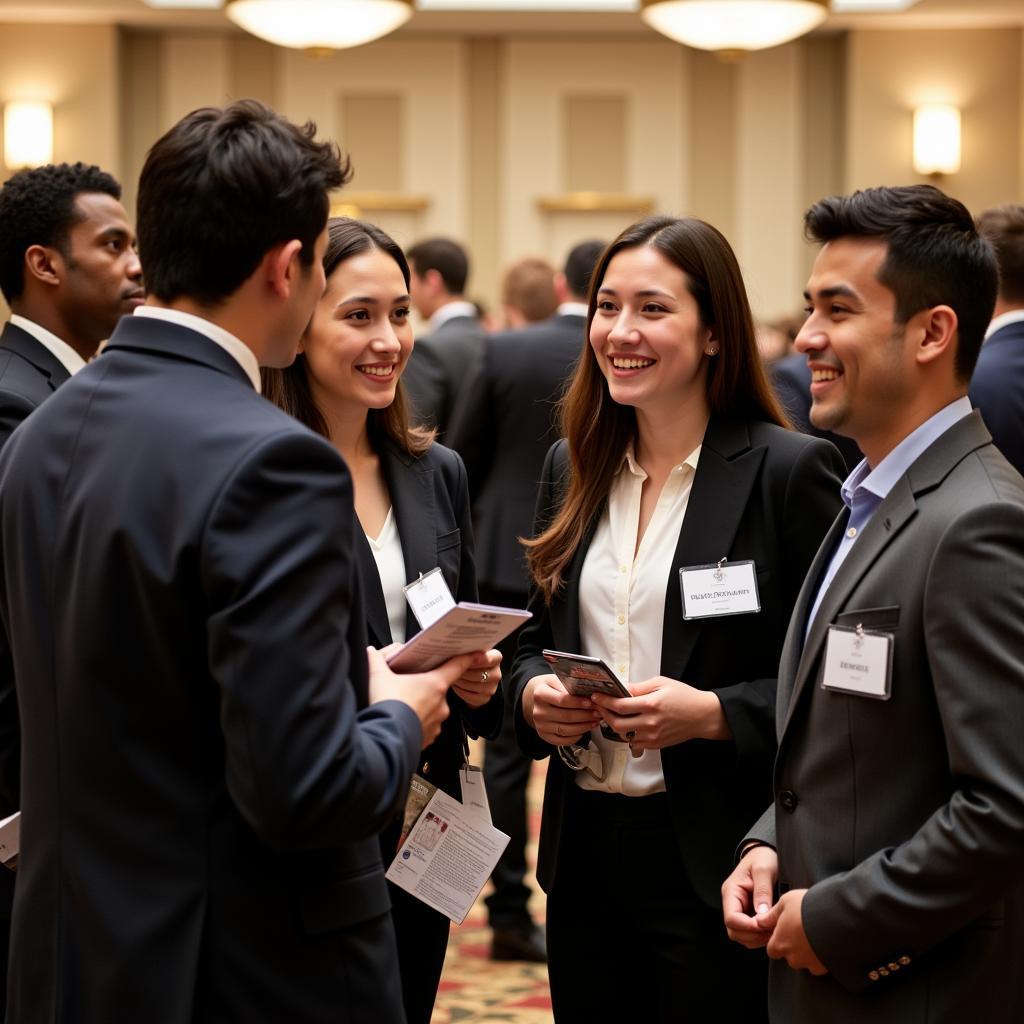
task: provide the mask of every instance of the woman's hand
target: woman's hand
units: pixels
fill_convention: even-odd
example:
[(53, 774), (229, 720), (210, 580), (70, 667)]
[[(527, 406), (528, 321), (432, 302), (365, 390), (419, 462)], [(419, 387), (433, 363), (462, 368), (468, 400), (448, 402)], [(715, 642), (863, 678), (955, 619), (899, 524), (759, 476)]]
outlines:
[(543, 740), (555, 746), (562, 746), (578, 742), (581, 737), (601, 722), (601, 715), (589, 698), (572, 697), (554, 674), (547, 674), (531, 678), (524, 689), (522, 700), (524, 718)]
[(502, 655), (496, 648), (475, 655), (470, 667), (452, 686), (453, 691), (471, 708), (479, 708), (487, 704), (495, 692), (502, 678), (500, 666)]
[(630, 684), (631, 698), (614, 698), (599, 694), (593, 694), (593, 703), (601, 709), (604, 721), (618, 734), (629, 739), (633, 753), (638, 754), (647, 749), (660, 749), (696, 738), (724, 740), (732, 737), (719, 700), (715, 694), (663, 676), (658, 676), (644, 681)]

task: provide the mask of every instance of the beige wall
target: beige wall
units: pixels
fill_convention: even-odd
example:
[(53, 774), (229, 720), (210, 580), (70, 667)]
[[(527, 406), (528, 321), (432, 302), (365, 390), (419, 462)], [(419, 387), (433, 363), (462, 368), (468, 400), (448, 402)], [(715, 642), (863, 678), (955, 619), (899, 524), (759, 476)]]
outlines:
[(924, 103), (953, 103), (962, 111), (963, 159), (961, 171), (940, 184), (976, 212), (990, 205), (1024, 198), (1022, 178), (1022, 34), (1019, 29), (895, 32), (862, 31), (850, 37), (846, 146), (846, 184), (849, 188), (921, 182), (912, 169), (912, 115), (914, 107)]
[[(1024, 196), (1024, 33), (1020, 29), (945, 31), (865, 31), (806, 39), (731, 65), (658, 39), (471, 37), (420, 36), (386, 40), (324, 59), (274, 48), (245, 36), (190, 32), (127, 31), (108, 26), (0, 26), (0, 100), (39, 94), (56, 103), (56, 159), (86, 159), (121, 174), (130, 211), (146, 149), (179, 116), (193, 107), (255, 94), (297, 120), (316, 119), (325, 135), (354, 140), (356, 176), (349, 194), (383, 186), (424, 202), (406, 209), (363, 210), (407, 244), (425, 234), (444, 233), (467, 241), (475, 259), (471, 292), (496, 305), (502, 269), (519, 255), (538, 254), (560, 263), (573, 240), (611, 236), (639, 214), (623, 208), (587, 213), (546, 211), (538, 201), (586, 185), (590, 166), (596, 187), (615, 187), (664, 213), (700, 215), (720, 227), (736, 247), (758, 316), (771, 319), (795, 310), (813, 252), (801, 239), (800, 220), (806, 205), (825, 194), (868, 185), (911, 181), (911, 112), (916, 102), (953, 100), (963, 109), (964, 169), (944, 184), (974, 209)], [(384, 112), (379, 147), (368, 129), (375, 109)]]

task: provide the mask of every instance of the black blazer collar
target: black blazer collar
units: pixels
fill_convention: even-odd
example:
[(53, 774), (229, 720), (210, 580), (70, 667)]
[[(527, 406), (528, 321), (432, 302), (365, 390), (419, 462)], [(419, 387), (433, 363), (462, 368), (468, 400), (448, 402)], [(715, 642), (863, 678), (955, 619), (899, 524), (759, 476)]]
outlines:
[[(764, 447), (752, 448), (748, 423), (744, 420), (712, 415), (707, 427), (685, 517), (678, 539), (674, 557), (668, 571), (662, 645), (662, 673), (673, 678), (682, 678), (702, 628), (702, 620), (683, 621), (679, 575), (679, 569), (691, 565), (707, 564), (728, 555), (765, 453)], [(575, 651), (580, 648), (579, 615), (579, 584), (583, 561), (596, 533), (599, 514), (591, 524), (569, 567), (564, 602), (563, 635), (575, 642)], [(745, 552), (737, 552), (735, 557), (747, 557)]]
[(8, 322), (4, 326), (0, 339), (0, 346), (8, 349), (27, 361), (46, 377), (50, 386), (54, 390), (71, 377), (66, 367), (41, 342), (18, 326)]
[(147, 352), (179, 360), (197, 363), (237, 378), (251, 389), (252, 383), (246, 371), (226, 350), (204, 335), (185, 326), (159, 319), (140, 316), (125, 316), (120, 321), (104, 351), (130, 350)]
[(663, 626), (662, 673), (673, 678), (683, 678), (689, 660), (703, 627), (703, 620), (683, 620), (679, 569), (685, 567), (710, 563), (731, 555), (738, 558), (751, 557), (751, 552), (730, 552), (765, 453), (765, 447), (752, 447), (748, 423), (744, 420), (713, 415), (707, 427), (684, 519), (668, 575)]
[[(437, 566), (436, 521), (433, 476), (434, 470), (422, 459), (411, 456), (388, 440), (380, 445), (379, 454), (382, 470), (391, 500), (392, 512), (401, 542), (407, 582)], [(372, 550), (364, 532), (358, 528), (357, 549), (366, 600), (368, 630), (372, 644), (382, 646), (393, 642), (385, 600)], [(420, 630), (410, 609), (406, 608), (406, 640)]]

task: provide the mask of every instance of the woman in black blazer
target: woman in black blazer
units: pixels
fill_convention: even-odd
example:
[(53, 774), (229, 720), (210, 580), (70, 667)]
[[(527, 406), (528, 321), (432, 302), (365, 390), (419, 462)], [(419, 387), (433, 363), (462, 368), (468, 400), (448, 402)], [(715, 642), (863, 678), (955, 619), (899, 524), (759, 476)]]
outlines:
[[(548, 454), (540, 489), (535, 538), (526, 544), (535, 588), (510, 679), (519, 743), (534, 759), (549, 756), (537, 875), (547, 893), (549, 970), (556, 1021), (765, 1021), (767, 960), (728, 942), (722, 925), (719, 888), (732, 867), (735, 845), (772, 796), (775, 676), (790, 613), (812, 557), (839, 508), (840, 456), (830, 444), (788, 430), (757, 357), (751, 313), (736, 259), (723, 235), (702, 221), (658, 217), (630, 227), (606, 250), (593, 274), (586, 346), (563, 404), (564, 436)], [(753, 561), (760, 611), (684, 619), (680, 569), (719, 565)], [(571, 697), (540, 654), (544, 648), (601, 656), (631, 689), (632, 698)]]
[[(356, 549), (367, 612), (369, 642), (379, 648), (410, 638), (419, 629), (401, 587), (439, 566), (455, 600), (477, 600), (466, 472), (458, 454), (433, 442), (433, 432), (410, 426), (400, 377), (414, 345), (409, 315), (409, 267), (400, 247), (376, 226), (342, 217), (328, 222), (328, 244), (323, 258), (327, 287), (301, 343), (297, 361), (284, 371), (263, 371), (266, 396), (332, 442), (344, 457), (353, 476), (356, 512), (360, 521)], [(436, 740), (423, 752), (418, 770), (425, 779), (460, 800), (459, 770), (464, 761), (466, 735), (493, 737), (499, 731), (502, 711), (500, 653), (483, 651), (449, 693), (450, 714)], [(407, 1024), (429, 1024), (447, 945), (449, 920), (391, 884), (390, 888)], [(385, 866), (395, 857), (400, 821), (380, 837)]]

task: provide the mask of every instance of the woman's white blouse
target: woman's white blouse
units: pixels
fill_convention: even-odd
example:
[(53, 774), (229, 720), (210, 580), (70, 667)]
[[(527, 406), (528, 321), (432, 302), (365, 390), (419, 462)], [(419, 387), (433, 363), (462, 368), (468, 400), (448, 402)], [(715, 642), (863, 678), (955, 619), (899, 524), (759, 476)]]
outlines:
[[(638, 550), (637, 545), (642, 486), (648, 475), (637, 463), (631, 446), (611, 487), (607, 507), (600, 520), (583, 565), (580, 581), (580, 625), (583, 654), (603, 659), (624, 683), (643, 681), (660, 674), (665, 604), (668, 586), (679, 585), (675, 553), (700, 453), (700, 446), (672, 470), (665, 483)], [(628, 744), (605, 739), (597, 728), (591, 732), (591, 741), (601, 752), (607, 778), (599, 783), (587, 770), (576, 773), (576, 783), (583, 788), (640, 797), (665, 790), (660, 750), (647, 750), (638, 758), (632, 758)]]
[(376, 563), (387, 610), (392, 640), (402, 644), (405, 640), (406, 608), (406, 596), (403, 589), (407, 582), (403, 551), (392, 507), (388, 513), (378, 538), (372, 538), (367, 533), (367, 538)]

